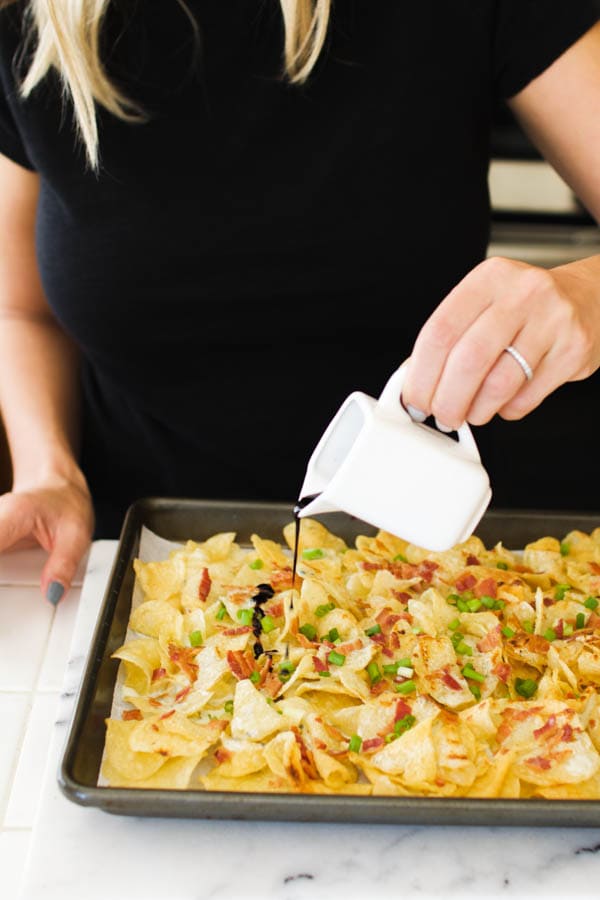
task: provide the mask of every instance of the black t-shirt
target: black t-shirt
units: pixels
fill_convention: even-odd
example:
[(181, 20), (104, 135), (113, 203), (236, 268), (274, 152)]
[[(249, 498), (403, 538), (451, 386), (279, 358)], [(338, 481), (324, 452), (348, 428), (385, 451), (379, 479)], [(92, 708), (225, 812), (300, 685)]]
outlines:
[[(101, 165), (99, 176), (89, 171), (53, 72), (26, 102), (17, 97), (16, 76), (23, 1), (0, 13), (0, 152), (40, 173), (42, 185), (37, 228), (38, 260), (47, 297), (56, 317), (82, 350), (83, 433), (82, 464), (95, 498), (99, 537), (116, 537), (125, 509), (136, 497), (153, 495), (290, 500), (296, 498), (311, 450), (344, 397), (356, 388), (376, 396), (393, 370), (409, 355), (420, 325), (457, 281), (485, 256), (489, 237), (488, 166), (492, 113), (498, 101), (516, 94), (578, 38), (599, 18), (594, 0), (465, 0), (391, 3), (384, 0), (336, 0), (328, 44), (307, 85), (291, 86), (280, 77), (283, 32), (278, 0), (187, 0), (199, 26), (199, 40), (178, 2), (113, 0), (103, 31), (103, 61), (113, 80), (148, 113), (145, 123), (130, 124), (99, 110)], [(495, 506), (599, 509), (600, 499), (586, 433), (598, 380), (567, 386), (521, 423), (495, 422), (474, 431), (491, 478)]]

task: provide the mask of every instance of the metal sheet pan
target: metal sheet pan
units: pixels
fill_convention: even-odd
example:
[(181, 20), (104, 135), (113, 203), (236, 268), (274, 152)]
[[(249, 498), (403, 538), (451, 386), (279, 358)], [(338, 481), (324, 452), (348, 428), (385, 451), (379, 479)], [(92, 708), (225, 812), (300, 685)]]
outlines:
[[(281, 541), (283, 526), (292, 519), (292, 504), (155, 498), (147, 498), (134, 503), (125, 516), (115, 560), (97, 621), (58, 775), (59, 785), (65, 797), (76, 803), (121, 815), (186, 818), (401, 824), (600, 827), (600, 799), (583, 801), (531, 799), (513, 800), (497, 799), (278, 794), (266, 794), (97, 787), (105, 734), (104, 719), (109, 717), (119, 662), (109, 657), (123, 641), (127, 629), (134, 578), (133, 561), (137, 553), (142, 526), (171, 541), (203, 540), (218, 531), (236, 531), (239, 542), (248, 541), (252, 532)], [(488, 510), (476, 532), (488, 547), (501, 540), (508, 549), (519, 549), (528, 542), (549, 534), (560, 539), (573, 528), (589, 532), (600, 525), (600, 514), (558, 511), (508, 510)], [(332, 530), (351, 542), (357, 534), (374, 534), (374, 528), (345, 514), (330, 514), (322, 520)]]

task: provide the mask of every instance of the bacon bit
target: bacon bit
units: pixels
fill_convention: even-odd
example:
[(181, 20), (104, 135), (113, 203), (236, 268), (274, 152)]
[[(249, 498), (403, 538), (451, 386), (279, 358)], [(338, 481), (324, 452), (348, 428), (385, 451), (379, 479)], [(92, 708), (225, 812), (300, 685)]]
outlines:
[(337, 645), (337, 651), (343, 654), (347, 655), (353, 651), (361, 649), (363, 645), (360, 638), (357, 638), (353, 641), (352, 641)]
[(305, 649), (310, 649), (321, 646), (319, 640), (312, 641), (305, 636), (302, 632), (298, 631), (295, 636), (299, 644)]
[(293, 731), (296, 742), (300, 748), (301, 758), (301, 764), (305, 774), (309, 778), (315, 780), (319, 779), (319, 774), (315, 764), (314, 757), (309, 748), (307, 747), (297, 726), (292, 726), (291, 730)]
[(152, 723), (151, 727), (152, 729), (153, 730), (157, 732), (159, 731), (159, 729), (156, 723)]
[(378, 737), (370, 739), (363, 741), (361, 748), (362, 752), (369, 752), (378, 748), (384, 745), (385, 741), (383, 737)]
[(546, 596), (543, 599), (543, 605), (547, 607), (552, 606), (554, 602), (554, 599), (550, 597)]
[(377, 696), (382, 693), (386, 691), (388, 687), (385, 680), (381, 680), (370, 686), (370, 694), (373, 696)]
[(232, 673), (238, 680), (247, 679), (254, 670), (254, 660), (251, 651), (243, 651), (239, 650), (235, 651), (227, 651), (227, 662)]
[(571, 725), (567, 723), (563, 727), (561, 735), (561, 740), (564, 742), (570, 742), (574, 740), (574, 730)]
[(150, 698), (148, 703), (154, 707), (161, 707), (162, 705), (158, 700), (154, 698)]
[(594, 561), (590, 561), (589, 564), (591, 571), (595, 574), (599, 574), (600, 576), (600, 564)]
[(492, 650), (497, 647), (501, 646), (501, 626), (499, 625), (487, 632), (485, 636), (475, 645), (480, 652), (487, 652)]
[(254, 586), (248, 586), (246, 587), (234, 585), (227, 585), (226, 587), (228, 595), (228, 599), (232, 602), (238, 605), (245, 602), (253, 596), (256, 590)]
[(548, 736), (549, 732), (555, 731), (556, 725), (556, 715), (550, 715), (545, 723), (539, 728), (534, 730), (533, 734), (537, 740), (544, 735)]
[(529, 567), (526, 566), (522, 564), (516, 564), (512, 566), (513, 570), (522, 573), (527, 573), (532, 574), (533, 570)]
[(292, 580), (292, 575), (293, 575), (291, 567), (286, 567), (282, 569), (277, 569), (272, 572), (270, 579), (270, 583), (275, 592), (291, 589), (293, 587)]
[(314, 744), (316, 749), (327, 751), (328, 750), (328, 746), (325, 742), (320, 739), (316, 738), (313, 738)]
[(546, 770), (550, 769), (552, 764), (550, 759), (543, 757), (539, 756), (537, 757), (533, 757), (526, 760), (525, 761), (530, 767), (535, 768), (542, 770)]
[(313, 667), (315, 671), (320, 672), (329, 671), (327, 663), (323, 661), (319, 658), (317, 656), (313, 656)]
[(389, 569), (389, 565), (386, 561), (376, 562), (369, 561), (365, 560), (366, 561), (362, 561), (361, 566), (364, 571), (377, 571), (383, 569)]
[[(395, 654), (394, 649), (388, 646), (384, 646), (381, 651), (383, 655), (384, 655), (388, 658), (394, 658)], [(399, 641), (395, 641), (395, 649), (397, 649), (399, 645)], [(389, 637), (397, 637), (393, 635)]]
[(394, 649), (399, 649), (400, 645), (400, 638), (397, 632), (392, 632), (389, 636), (389, 642), (390, 646)]
[(175, 702), (179, 703), (190, 693), (191, 689), (191, 685), (188, 686), (179, 691), (175, 696)]
[(169, 718), (175, 714), (175, 710), (173, 709), (169, 711), (160, 716), (160, 719), (163, 720)]
[(550, 644), (548, 640), (542, 636), (534, 634), (535, 635), (528, 635), (526, 640), (524, 642), (529, 650), (534, 653), (544, 654), (548, 652)]
[(454, 679), (452, 675), (445, 670), (441, 676), (442, 682), (448, 686), (452, 690), (462, 690), (462, 686)]
[[(392, 629), (396, 622), (400, 620), (401, 616), (400, 614), (393, 613), (389, 607), (385, 607), (375, 616), (376, 621), (380, 626), (384, 634), (389, 633)], [(377, 638), (377, 635), (372, 636)]]
[(283, 683), (277, 675), (272, 672), (268, 672), (264, 679), (264, 682), (262, 686), (264, 690), (270, 697), (275, 698), (279, 693), (283, 685)]
[(474, 587), (477, 582), (477, 580), (472, 573), (465, 573), (456, 579), (455, 584), (456, 590), (459, 592), (470, 590)]
[(600, 628), (600, 616), (593, 612), (592, 612), (587, 621), (586, 627), (591, 629), (596, 630)]
[(334, 726), (324, 721), (322, 723), (325, 730), (334, 740), (341, 741), (345, 741), (346, 739), (344, 734), (338, 729)]
[(189, 647), (181, 647), (169, 642), (168, 647), (169, 657), (181, 670), (189, 679), (191, 683), (196, 680), (198, 673), (198, 664), (192, 661), (201, 648)]
[(203, 602), (206, 601), (212, 585), (212, 581), (209, 574), (208, 568), (205, 567), (202, 572), (198, 587), (198, 594), (199, 600)]
[(284, 610), (283, 601), (279, 600), (271, 601), (264, 606), (265, 612), (274, 617), (280, 617), (284, 614)]
[(370, 636), (370, 640), (383, 647), (387, 644), (387, 636), (383, 633), (377, 633), (379, 634), (374, 634)]
[(412, 713), (411, 707), (402, 699), (397, 701), (394, 716), (394, 722), (402, 719), (406, 716)]
[(231, 752), (223, 747), (218, 747), (215, 751), (214, 756), (217, 762), (220, 764), (227, 761), (231, 759)]
[(475, 555), (471, 554), (470, 553), (467, 557), (466, 561), (466, 565), (471, 566), (478, 566), (481, 564), (479, 560)]
[(166, 669), (161, 667), (162, 668), (157, 668), (153, 670), (151, 678), (151, 682), (154, 682), (166, 676)]
[(235, 636), (246, 633), (253, 631), (251, 626), (238, 626), (236, 627), (224, 629), (221, 633), (228, 636)]
[(412, 599), (411, 594), (405, 591), (399, 591), (392, 588), (391, 592), (394, 597), (401, 602), (407, 602)]
[(501, 662), (494, 666), (493, 672), (503, 683), (507, 683), (509, 677), (511, 673), (511, 668), (509, 664)]
[(127, 710), (123, 711), (122, 715), (122, 719), (126, 721), (131, 720), (142, 720), (143, 717), (141, 711), (138, 709), (134, 709), (132, 710)]
[(167, 757), (170, 755), (169, 751), (165, 749), (159, 749), (157, 752), (162, 756)]
[(497, 596), (498, 583), (492, 576), (481, 580), (474, 586), (473, 591), (475, 597), (489, 596), (495, 599)]

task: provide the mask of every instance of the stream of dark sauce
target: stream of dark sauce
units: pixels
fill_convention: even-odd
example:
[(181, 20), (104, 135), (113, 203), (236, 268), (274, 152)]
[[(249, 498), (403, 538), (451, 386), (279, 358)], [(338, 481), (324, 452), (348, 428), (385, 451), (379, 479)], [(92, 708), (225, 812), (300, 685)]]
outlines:
[(295, 527), (294, 542), (293, 564), (292, 571), (292, 586), (295, 586), (297, 564), (300, 532), (300, 524), (301, 520), (300, 513), (302, 509), (315, 499), (320, 494), (312, 494), (299, 499), (293, 510)]
[(257, 593), (253, 595), (254, 608), (252, 620), (252, 630), (256, 639), (253, 648), (254, 658), (256, 659), (265, 652), (260, 639), (262, 632), (262, 626), (261, 622), (265, 614), (262, 605), (272, 598), (275, 592), (272, 586), (267, 583), (262, 583), (257, 585)]

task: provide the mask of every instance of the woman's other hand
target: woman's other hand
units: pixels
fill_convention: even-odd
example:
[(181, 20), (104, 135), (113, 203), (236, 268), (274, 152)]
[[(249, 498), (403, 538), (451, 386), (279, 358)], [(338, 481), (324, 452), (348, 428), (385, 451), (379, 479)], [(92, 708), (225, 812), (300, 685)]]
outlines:
[(68, 478), (55, 476), (38, 485), (16, 485), (11, 492), (0, 496), (0, 552), (17, 546), (37, 544), (47, 551), (48, 557), (41, 576), (41, 587), (45, 598), (55, 605), (61, 600), (70, 587), (80, 564), (89, 546), (93, 532), (94, 522), (92, 502), (83, 477), (76, 473)]
[(76, 473), (68, 478), (55, 476), (39, 484), (16, 486), (11, 492), (0, 496), (0, 552), (19, 546), (40, 545), (49, 555), (42, 572), (41, 585), (43, 594), (54, 606), (60, 601), (70, 587), (80, 564), (89, 546), (93, 531), (94, 519), (91, 499), (83, 477)]
[[(530, 412), (563, 383), (584, 379), (600, 367), (600, 255), (551, 269), (544, 269), (505, 258), (490, 258), (478, 265), (451, 291), (424, 325), (416, 341), (408, 366), (403, 391), (403, 402), (414, 410), (433, 415), (444, 429), (456, 428), (466, 421), (474, 425), (484, 425), (497, 414), (506, 419), (519, 419)], [(530, 367), (532, 376), (529, 381), (525, 368), (507, 351), (508, 346), (514, 348)]]

